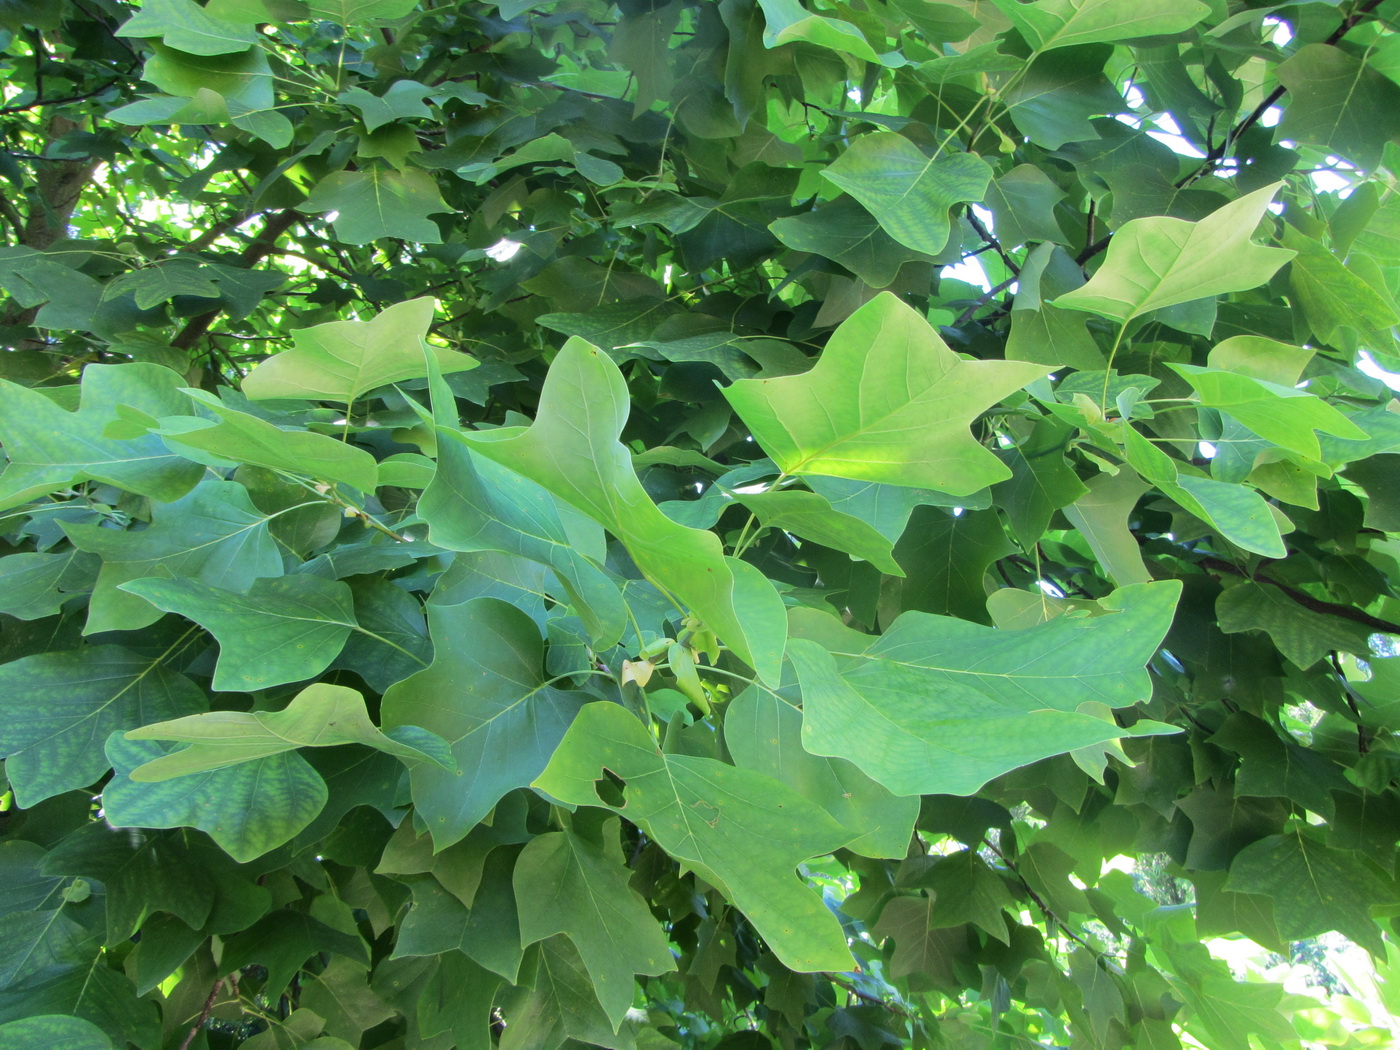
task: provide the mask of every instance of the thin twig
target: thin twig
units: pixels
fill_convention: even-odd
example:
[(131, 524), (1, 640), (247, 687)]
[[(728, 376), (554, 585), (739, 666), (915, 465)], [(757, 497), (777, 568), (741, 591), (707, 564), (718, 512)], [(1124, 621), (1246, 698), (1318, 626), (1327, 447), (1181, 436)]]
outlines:
[(966, 215), (969, 223), (986, 244), (993, 248), (1013, 275), (1019, 275), (1019, 267), (1005, 250), (996, 237), (986, 227), (970, 206), (966, 209)]
[(1015, 275), (992, 287), (986, 291), (954, 321), (952, 327), (959, 327), (970, 319), (995, 296), (1006, 289), (1018, 279)]
[(189, 1031), (180, 1045), (179, 1050), (188, 1050), (208, 1020), (223, 985), (223, 978), (219, 978), (215, 982), (204, 1004), (200, 1015), (196, 1023)]

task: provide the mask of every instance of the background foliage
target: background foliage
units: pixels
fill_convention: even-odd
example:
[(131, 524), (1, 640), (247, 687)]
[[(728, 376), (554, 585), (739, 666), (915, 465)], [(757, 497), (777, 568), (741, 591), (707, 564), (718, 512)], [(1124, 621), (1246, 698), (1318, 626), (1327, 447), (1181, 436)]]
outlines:
[[(497, 0), (144, 0), (3, 0), (0, 364), (0, 733), (8, 780), (0, 858), (0, 1048), (711, 1048), (1388, 1046), (1394, 1044), (1397, 794), (1400, 413), (1385, 382), (1400, 294), (1400, 2), (1221, 0)], [(1283, 955), (1346, 937), (1337, 999), (1230, 968), (1232, 937)]]

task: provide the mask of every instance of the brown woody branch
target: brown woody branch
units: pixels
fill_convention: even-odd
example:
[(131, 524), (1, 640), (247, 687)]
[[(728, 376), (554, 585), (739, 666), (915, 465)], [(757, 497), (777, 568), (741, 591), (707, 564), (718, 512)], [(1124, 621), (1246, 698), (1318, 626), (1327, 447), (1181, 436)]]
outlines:
[(1353, 606), (1325, 601), (1266, 576), (1252, 573), (1228, 561), (1212, 557), (1200, 558), (1196, 563), (1204, 568), (1245, 578), (1257, 583), (1270, 585), (1278, 589), (1298, 604), (1317, 613), (1339, 617), (1371, 628), (1375, 631), (1400, 635), (1400, 624), (1379, 618)]
[[(1214, 170), (1241, 136), (1257, 123), (1286, 93), (1286, 87), (1278, 85), (1218, 143), (1212, 146), (1197, 168), (1176, 183), (1177, 188), (1186, 186)], [(1338, 43), (1368, 14), (1380, 6), (1383, 0), (1363, 0), (1322, 43), (1330, 46)], [(1086, 246), (1075, 259), (1081, 265), (1107, 249), (1112, 233)]]
[[(261, 232), (239, 256), (239, 261), (244, 267), (251, 268), (275, 250), (277, 240), (301, 217), (294, 209), (289, 208), (269, 216)], [(220, 308), (192, 317), (172, 341), (171, 345), (178, 349), (188, 349), (207, 332), (220, 313)]]

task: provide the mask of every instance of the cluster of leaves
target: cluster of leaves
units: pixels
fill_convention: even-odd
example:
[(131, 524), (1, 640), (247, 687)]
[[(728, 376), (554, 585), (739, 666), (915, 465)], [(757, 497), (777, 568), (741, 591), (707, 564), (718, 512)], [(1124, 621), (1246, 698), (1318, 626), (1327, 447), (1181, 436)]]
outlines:
[[(1382, 380), (1400, 315), (1400, 0), (492, 0), (0, 0), (0, 230), (0, 745), (7, 781), (0, 846), (0, 1047), (476, 1050), (965, 1047), (1389, 1046), (1391, 1021), (1235, 977), (1205, 942), (1240, 935), (1270, 949), (1336, 930), (1395, 973), (1400, 701), (1400, 408)], [(1162, 905), (1132, 873), (1138, 860), (1181, 892)]]

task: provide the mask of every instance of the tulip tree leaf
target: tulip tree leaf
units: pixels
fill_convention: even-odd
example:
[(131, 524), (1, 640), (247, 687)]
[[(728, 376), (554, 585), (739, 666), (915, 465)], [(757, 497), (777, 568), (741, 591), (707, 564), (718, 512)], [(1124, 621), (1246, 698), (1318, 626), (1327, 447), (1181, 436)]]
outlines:
[(618, 440), (631, 401), (626, 384), (616, 365), (600, 351), (579, 339), (571, 339), (555, 358), (545, 382), (535, 423), (527, 429), (509, 428), (461, 435), (475, 451), (515, 470), (588, 515), (620, 539), (643, 574), (688, 607), (767, 681), (776, 680), (785, 630), (780, 599), (768, 581), (750, 564), (724, 556), (717, 535), (673, 523), (653, 502), (637, 479), (628, 450)]
[(389, 753), (409, 764), (429, 761), (449, 771), (455, 770), (446, 742), (418, 727), (405, 726), (386, 736), (370, 720), (362, 694), (347, 687), (316, 683), (300, 691), (283, 710), (258, 712), (210, 712), (146, 725), (126, 733), (128, 740), (165, 740), (191, 745), (132, 770), (129, 775), (137, 783), (165, 781), (175, 777), (224, 768), (301, 748), (359, 744)]
[(184, 579), (147, 578), (122, 584), (120, 588), (143, 598), (164, 611), (182, 615), (208, 629), (220, 643), (221, 652), (212, 682), (216, 690), (253, 690), (312, 678), (326, 668), (340, 651), (351, 631), (357, 628), (350, 589), (343, 583), (304, 575), (258, 579), (246, 593), (235, 592)]
[(974, 418), (1006, 396), (1050, 371), (1043, 365), (1002, 361), (966, 362), (948, 348), (920, 315), (886, 292), (848, 317), (832, 336), (816, 366), (804, 375), (736, 382), (723, 392), (763, 448), (787, 475), (817, 474), (931, 489), (964, 496), (1009, 476), (1009, 471), (972, 437), (969, 427)]
[(71, 651), (35, 654), (0, 666), (0, 716), (3, 720), (6, 772), (20, 806), (29, 807), (48, 797), (94, 783), (109, 767), (102, 748), (109, 734), (155, 721), (197, 712), (208, 706), (203, 693), (188, 679), (153, 660), (112, 644)]
[(625, 626), (626, 612), (619, 592), (600, 566), (607, 554), (602, 526), (530, 479), (471, 450), (460, 440), (458, 430), (444, 427), (437, 430), (439, 443), (436, 473), (419, 502), (419, 513), (428, 524), (431, 540), (447, 549), (466, 552), (497, 551), (552, 567), (599, 648), (616, 641)]
[(1380, 158), (1385, 141), (1400, 135), (1400, 85), (1371, 67), (1362, 57), (1357, 57), (1329, 43), (1308, 43), (1277, 67), (1276, 74), (1281, 85), (1287, 89), (1282, 122), (1277, 130), (1280, 137), (1335, 151), (1361, 167), (1371, 170)]
[(129, 405), (154, 417), (185, 412), (186, 401), (178, 391), (184, 383), (178, 374), (156, 364), (95, 365), (84, 370), (78, 412), (66, 412), (45, 395), (0, 378), (0, 438), (10, 464), (0, 476), (0, 509), (8, 509), (79, 480), (96, 479), (154, 499), (175, 501), (193, 488), (204, 469), (169, 450), (158, 436), (144, 435), (127, 440), (109, 439), (103, 432), (116, 417), (116, 405)]
[(1186, 510), (1211, 526), (1223, 537), (1243, 548), (1268, 557), (1282, 558), (1286, 553), (1278, 521), (1270, 507), (1257, 492), (1243, 485), (1215, 480), (1179, 471), (1175, 461), (1125, 422), (1122, 429), (1128, 461), (1146, 479), (1154, 483)]
[(756, 514), (765, 527), (781, 529), (871, 562), (884, 573), (903, 577), (903, 571), (893, 557), (893, 545), (872, 526), (856, 517), (834, 510), (830, 502), (818, 493), (789, 490), (742, 494), (738, 498)]
[(153, 505), (150, 528), (122, 531), (85, 524), (71, 524), (65, 530), (77, 548), (103, 557), (89, 611), (86, 632), (90, 634), (111, 630), (133, 630), (154, 622), (162, 615), (153, 606), (118, 588), (120, 584), (145, 577), (182, 576), (234, 590), (243, 590), (259, 578), (283, 575), (282, 557), (268, 530), (269, 516), (257, 511), (243, 485), (210, 478), (177, 502)]
[(329, 796), (325, 781), (297, 752), (286, 752), (239, 764), (153, 783), (137, 783), (129, 776), (135, 769), (164, 757), (170, 752), (158, 742), (127, 740), (118, 732), (107, 740), (106, 753), (116, 773), (103, 790), (102, 801), (106, 821), (114, 827), (165, 828), (192, 827), (208, 833), (235, 861), (248, 862), (289, 841), (320, 813)]
[(57, 554), (33, 553), (10, 554), (0, 565), (0, 612), (24, 620), (35, 620), (57, 613), (65, 602), (79, 592), (90, 590), (94, 585), (101, 561), (94, 556), (75, 549)]
[(1330, 342), (1338, 339), (1338, 329), (1348, 327), (1367, 334), (1388, 328), (1400, 321), (1395, 309), (1382, 295), (1350, 270), (1326, 246), (1285, 224), (1283, 242), (1288, 249), (1298, 252), (1289, 269), (1290, 286), (1309, 324), (1319, 338)]
[(375, 167), (367, 170), (334, 172), (320, 181), (300, 210), (312, 213), (338, 213), (332, 223), (339, 238), (349, 244), (362, 245), (383, 238), (403, 238), (425, 244), (441, 243), (440, 227), (427, 216), (454, 210), (441, 198), (437, 184), (429, 173), (416, 169), (401, 171)]
[(539, 774), (587, 697), (546, 684), (541, 631), (526, 614), (496, 598), (482, 597), (454, 605), (429, 607), (430, 632), (436, 649), (432, 666), (390, 687), (382, 702), (381, 719), (386, 726), (416, 725), (450, 742), (455, 770), (420, 763), (411, 769), (413, 800), (440, 850), (464, 837), (510, 789), (526, 786)]
[(1369, 641), (1371, 629), (1355, 622), (1309, 609), (1275, 587), (1243, 581), (1222, 591), (1216, 601), (1216, 613), (1221, 631), (1230, 635), (1249, 630), (1265, 631), (1285, 656), (1300, 668), (1310, 667), (1332, 651), (1350, 652), (1367, 658), (1371, 652)]
[(774, 48), (796, 41), (803, 41), (838, 52), (848, 53), (867, 62), (879, 62), (880, 58), (857, 26), (847, 21), (812, 14), (800, 4), (799, 0), (757, 0), (765, 16), (766, 26), (763, 37), (765, 47)]
[(1032, 48), (1039, 52), (1083, 44), (1116, 42), (1137, 38), (1182, 32), (1199, 23), (1211, 10), (1199, 0), (1042, 0), (1034, 5), (1012, 0), (994, 0), (997, 6), (1021, 32)]
[(431, 346), (424, 341), (435, 312), (434, 299), (423, 297), (386, 308), (369, 321), (345, 320), (292, 331), (293, 348), (263, 361), (244, 380), (241, 391), (251, 399), (302, 398), (350, 403), (379, 387), (427, 375), (425, 354), (432, 353), (442, 374), (460, 372), (477, 367), (478, 362), (462, 354)]
[(600, 1006), (588, 970), (575, 946), (561, 935), (540, 943), (533, 953), (534, 967), (527, 966), (527, 977), (506, 1001), (505, 1006), (515, 1020), (513, 1032), (503, 1033), (499, 1045), (500, 1050), (557, 1050), (560, 1046), (572, 1044), (625, 1046), (614, 1033), (614, 1027)]
[(754, 687), (745, 690), (730, 703), (725, 719), (726, 743), (736, 765), (784, 781), (859, 836), (845, 847), (866, 856), (899, 858), (905, 856), (920, 803), (914, 796), (896, 796), (846, 760), (810, 754), (801, 743), (802, 713), (779, 695)]
[(141, 38), (160, 37), (167, 46), (194, 55), (219, 55), (245, 51), (257, 44), (257, 36), (252, 26), (215, 17), (191, 0), (146, 0), (139, 11), (116, 31), (118, 36)]
[[(606, 805), (644, 829), (667, 853), (717, 887), (746, 915), (784, 964), (796, 970), (844, 970), (850, 967), (849, 950), (832, 913), (794, 877), (795, 865), (850, 840), (855, 835), (781, 782), (707, 758), (663, 754), (643, 725), (633, 715), (617, 704), (595, 703), (584, 708), (533, 785), (559, 800), (575, 805)], [(607, 804), (595, 787), (606, 769), (625, 783), (622, 805)]]
[(904, 263), (929, 259), (921, 252), (908, 248), (890, 236), (867, 210), (848, 195), (802, 215), (778, 219), (770, 224), (771, 231), (784, 244), (793, 250), (821, 255), (845, 267), (873, 288), (885, 288), (894, 281)]
[[(1077, 710), (1087, 700), (1118, 708), (1147, 700), (1151, 690), (1145, 667), (1169, 626), (1180, 588), (1174, 581), (1123, 587), (1102, 602), (1102, 615), (1060, 617), (1021, 631), (1002, 631), (961, 620), (913, 612), (903, 614), (877, 639), (840, 626), (823, 614), (797, 609), (789, 649), (803, 691), (803, 742), (814, 754), (844, 757), (897, 794), (971, 794), (993, 777), (1041, 758), (1134, 733)], [(1161, 732), (1165, 727), (1152, 723), (1147, 732)]]
[(43, 1015), (23, 1018), (0, 1025), (0, 1050), (29, 1050), (41, 1046), (46, 1050), (111, 1050), (113, 1043), (104, 1031), (90, 1022), (78, 1017), (55, 1015)]
[(374, 457), (364, 450), (325, 435), (308, 431), (286, 430), (256, 416), (229, 408), (212, 395), (194, 390), (190, 395), (219, 419), (218, 423), (189, 416), (163, 419), (159, 431), (171, 448), (197, 450), (189, 458), (202, 458), (201, 453), (213, 455), (215, 464), (245, 464), (294, 473), (346, 484), (362, 492), (373, 492), (378, 482), (377, 467)]
[(949, 209), (957, 204), (983, 200), (993, 171), (978, 155), (956, 152), (932, 158), (924, 153), (908, 139), (893, 132), (876, 132), (858, 137), (822, 175), (864, 205), (891, 238), (908, 248), (927, 255), (937, 255), (944, 247), (950, 235)]
[(1378, 930), (1369, 913), (1366, 902), (1381, 899), (1383, 882), (1357, 853), (1328, 848), (1300, 829), (1283, 834), (1266, 837), (1244, 848), (1232, 861), (1226, 889), (1265, 895), (1272, 899), (1274, 919), (1282, 939), (1298, 940), (1331, 930), (1337, 930), (1372, 952), (1383, 954), (1385, 949)]
[(41, 1041), (14, 1044), (17, 1050), (49, 1050), (45, 1020), (54, 1016), (79, 1019), (99, 1028), (121, 1046), (130, 1042), (144, 1046), (158, 1043), (160, 1035), (158, 1016), (151, 1001), (138, 999), (130, 979), (110, 966), (98, 938), (70, 914), (75, 909), (67, 903), (53, 910), (10, 914), (0, 921), (0, 941), (6, 949), (0, 959), (0, 1025), (20, 1024), (19, 1033), (26, 1034), (23, 1024), (36, 1021)]
[(215, 901), (214, 880), (201, 879), (200, 858), (177, 839), (158, 832), (115, 833), (102, 823), (94, 822), (81, 828), (58, 843), (43, 860), (43, 871), (56, 875), (83, 876), (101, 881), (106, 891), (107, 944), (112, 947), (130, 939), (153, 912), (162, 911), (175, 915), (195, 930), (205, 925)]
[(1129, 220), (1115, 233), (1103, 264), (1086, 285), (1054, 299), (1055, 306), (1086, 311), (1124, 323), (1147, 312), (1228, 292), (1247, 290), (1266, 282), (1292, 255), (1291, 251), (1254, 245), (1250, 239), (1280, 187), (1275, 182), (1226, 204), (1197, 222), (1159, 216)]
[(654, 975), (669, 971), (674, 965), (666, 939), (651, 918), (645, 901), (628, 886), (629, 871), (624, 864), (618, 841), (619, 822), (612, 817), (591, 835), (582, 834), (577, 826), (536, 837), (523, 849), (514, 869), (514, 885), (520, 913), (521, 939), (526, 946), (559, 933), (572, 939), (593, 979), (593, 988), (610, 1020), (618, 1025), (633, 1002), (634, 974)]
[(1188, 365), (1172, 365), (1190, 383), (1200, 397), (1202, 404), (1228, 414), (1262, 438), (1315, 460), (1322, 458), (1316, 430), (1349, 440), (1366, 440), (1367, 433), (1325, 401), (1305, 391), (1272, 383), (1241, 374)]

